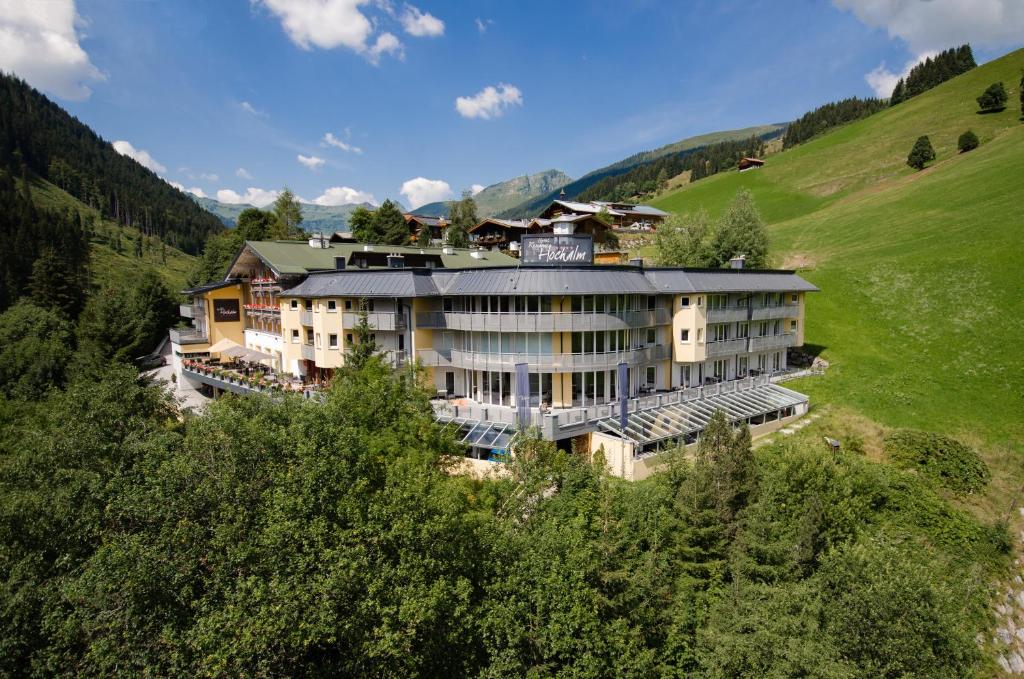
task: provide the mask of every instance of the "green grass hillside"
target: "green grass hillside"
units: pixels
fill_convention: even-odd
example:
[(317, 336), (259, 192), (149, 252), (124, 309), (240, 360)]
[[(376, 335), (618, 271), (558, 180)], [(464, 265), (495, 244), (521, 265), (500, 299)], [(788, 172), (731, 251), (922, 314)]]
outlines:
[[(37, 179), (31, 182), (32, 197), (35, 204), (44, 209), (89, 213), (94, 218), (95, 232), (91, 241), (91, 262), (92, 282), (95, 287), (124, 284), (138, 277), (145, 268), (152, 268), (158, 272), (171, 290), (176, 293), (185, 287), (188, 275), (195, 266), (196, 258), (169, 246), (162, 250), (155, 239), (149, 239), (142, 258), (135, 256), (135, 242), (141, 234), (137, 229), (120, 226), (111, 221), (102, 219), (96, 210), (82, 203), (66, 192), (44, 180)], [(121, 252), (117, 252), (113, 246), (115, 232), (120, 234)]]
[[(807, 307), (807, 343), (820, 346), (831, 365), (825, 377), (803, 379), (794, 386), (810, 394), (815, 403), (850, 407), (882, 425), (915, 427), (959, 435), (984, 447), (992, 464), (1008, 474), (1006, 484), (1024, 484), (1020, 454), (1024, 449), (1024, 364), (1018, 347), (1024, 339), (1024, 191), (1024, 124), (1020, 120), (1018, 89), (1024, 58), (1024, 49), (995, 60), (900, 105), (769, 158), (766, 168), (741, 174), (734, 172), (702, 180), (658, 200), (655, 205), (679, 213), (704, 208), (716, 216), (741, 186), (751, 189), (769, 225), (775, 264), (797, 268), (823, 291), (810, 297)], [(1010, 106), (1001, 113), (978, 115), (975, 99), (991, 82), (1003, 80), (1010, 94)], [(904, 164), (915, 138), (928, 133), (939, 158), (919, 174)], [(980, 149), (958, 156), (956, 137), (972, 128), (983, 142)]]

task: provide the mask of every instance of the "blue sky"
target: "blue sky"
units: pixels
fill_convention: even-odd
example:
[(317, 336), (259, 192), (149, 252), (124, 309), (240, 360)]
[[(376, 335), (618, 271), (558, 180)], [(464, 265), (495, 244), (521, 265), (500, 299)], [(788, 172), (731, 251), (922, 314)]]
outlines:
[[(0, 50), (0, 67), (26, 77), (124, 152), (152, 165), (165, 179), (220, 199), (267, 201), (285, 184), (306, 200), (330, 203), (393, 197), (410, 207), (424, 200), (457, 196), (462, 190), (553, 167), (575, 176), (631, 154), (699, 133), (789, 120), (822, 103), (884, 88), (921, 55), (968, 40), (980, 62), (1000, 55), (1024, 42), (1024, 4), (1018, 0), (885, 0), (685, 2), (457, 2), (418, 0), (413, 4), (379, 0), (151, 0), (58, 0), (29, 4), (24, 0), (0, 0), (0, 46), (12, 22), (26, 44)], [(53, 49), (51, 39), (32, 44), (31, 30), (54, 33), (69, 43)]]

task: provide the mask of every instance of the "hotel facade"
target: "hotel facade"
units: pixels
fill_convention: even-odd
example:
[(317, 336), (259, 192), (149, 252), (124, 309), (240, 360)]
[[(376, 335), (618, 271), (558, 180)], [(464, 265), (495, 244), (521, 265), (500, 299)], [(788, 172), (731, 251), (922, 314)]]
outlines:
[(201, 363), (222, 353), (252, 358), (305, 384), (324, 383), (344, 362), (346, 350), (359, 339), (354, 329), (364, 309), (376, 342), (396, 366), (418, 360), (436, 392), (435, 415), (467, 445), (467, 465), (482, 474), (502, 460), (521, 425), (537, 426), (545, 438), (592, 453), (601, 448), (612, 471), (627, 478), (645, 478), (657, 465), (657, 451), (667, 444), (694, 442), (715, 409), (723, 409), (734, 422), (747, 422), (757, 431), (773, 428), (807, 411), (807, 397), (775, 384), (771, 377), (787, 371), (787, 349), (804, 344), (805, 294), (817, 289), (792, 272), (737, 269), (706, 270), (595, 265), (587, 237), (549, 234), (525, 245), (522, 261), (491, 251), (342, 244), (313, 238), (308, 242), (246, 242), (223, 280), (187, 291), (192, 301), (181, 309), (193, 327), (171, 332), (175, 369), (182, 387), (245, 393), (252, 388), (210, 373)]

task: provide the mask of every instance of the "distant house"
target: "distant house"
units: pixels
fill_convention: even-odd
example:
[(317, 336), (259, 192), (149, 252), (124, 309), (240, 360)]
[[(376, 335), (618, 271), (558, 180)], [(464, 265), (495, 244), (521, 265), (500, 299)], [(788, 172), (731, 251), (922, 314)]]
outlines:
[(489, 218), (481, 221), (469, 230), (469, 239), (471, 243), (479, 247), (518, 251), (518, 245), (523, 234), (539, 231), (538, 227), (532, 224), (532, 220), (510, 220), (495, 218)]
[(653, 230), (667, 217), (668, 213), (647, 205), (602, 201), (578, 202), (559, 199), (555, 201), (538, 216), (549, 219), (560, 214), (584, 214), (593, 216), (605, 210), (612, 219), (612, 228), (616, 230)]
[(405, 214), (404, 216), (407, 224), (413, 237), (417, 236), (422, 228), (429, 228), (431, 233), (432, 240), (441, 240), (443, 236), (443, 231), (448, 225), (448, 221), (442, 217), (429, 216), (412, 214)]
[(749, 157), (744, 157), (739, 160), (737, 164), (738, 171), (742, 172), (753, 169), (757, 169), (761, 167), (765, 164), (765, 161), (761, 159)]

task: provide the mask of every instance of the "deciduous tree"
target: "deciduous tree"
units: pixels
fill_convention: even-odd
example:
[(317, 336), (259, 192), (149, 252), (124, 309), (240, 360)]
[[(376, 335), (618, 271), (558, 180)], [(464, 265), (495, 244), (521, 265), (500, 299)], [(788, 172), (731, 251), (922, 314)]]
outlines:
[(978, 147), (979, 143), (979, 139), (973, 131), (969, 130), (961, 134), (958, 140), (958, 149), (961, 153), (970, 151)]
[(287, 239), (302, 237), (303, 233), (300, 228), (302, 220), (301, 206), (295, 195), (289, 188), (285, 187), (273, 204), (273, 213), (276, 220), (271, 233), (274, 238)]
[(763, 268), (767, 266), (768, 247), (768, 238), (764, 222), (755, 205), (753, 194), (748, 189), (740, 189), (718, 222), (711, 248), (714, 256), (714, 265), (725, 266), (734, 257), (744, 255), (747, 266), (753, 268)]
[(711, 243), (712, 233), (707, 213), (701, 210), (693, 214), (685, 215), (672, 215), (661, 224), (655, 233), (656, 259), (659, 265), (664, 266), (708, 267), (716, 265)]
[(1004, 85), (1002, 81), (991, 84), (976, 100), (982, 112), (989, 112), (1002, 110), (1007, 104), (1008, 96)]

